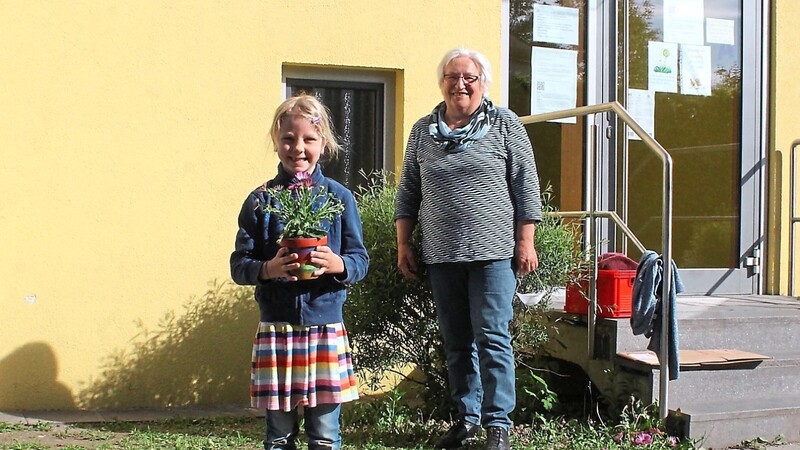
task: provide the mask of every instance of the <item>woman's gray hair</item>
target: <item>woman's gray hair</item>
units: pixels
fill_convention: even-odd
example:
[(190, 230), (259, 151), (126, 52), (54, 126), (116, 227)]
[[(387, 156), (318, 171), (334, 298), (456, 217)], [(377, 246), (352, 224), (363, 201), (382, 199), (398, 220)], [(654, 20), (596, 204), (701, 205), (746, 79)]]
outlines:
[(459, 47), (448, 51), (442, 58), (437, 68), (438, 84), (441, 89), (444, 83), (444, 68), (453, 60), (460, 57), (468, 57), (473, 61), (480, 71), (479, 81), (484, 91), (484, 96), (488, 95), (488, 88), (492, 81), (491, 65), (487, 57), (478, 51)]

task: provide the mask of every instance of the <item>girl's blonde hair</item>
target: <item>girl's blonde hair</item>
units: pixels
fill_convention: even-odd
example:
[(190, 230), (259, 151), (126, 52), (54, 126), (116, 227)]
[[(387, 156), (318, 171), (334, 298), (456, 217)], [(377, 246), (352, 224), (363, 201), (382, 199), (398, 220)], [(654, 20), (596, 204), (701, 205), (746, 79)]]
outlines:
[(308, 119), (315, 127), (318, 133), (324, 142), (325, 155), (333, 156), (339, 151), (341, 147), (337, 139), (332, 126), (329, 111), (316, 97), (304, 93), (300, 93), (285, 100), (276, 110), (270, 131), (270, 135), (274, 146), (276, 150), (279, 148), (281, 127), (283, 119), (292, 115), (297, 115)]

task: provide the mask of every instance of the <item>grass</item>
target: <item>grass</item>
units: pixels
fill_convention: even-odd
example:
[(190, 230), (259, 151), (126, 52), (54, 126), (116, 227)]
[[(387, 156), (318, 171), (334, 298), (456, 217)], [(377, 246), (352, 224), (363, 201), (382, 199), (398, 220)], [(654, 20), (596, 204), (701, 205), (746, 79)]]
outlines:
[[(118, 422), (62, 425), (42, 424), (31, 425), (0, 423), (0, 450), (40, 450), (49, 449), (72, 450), (210, 450), (221, 449), (262, 450), (263, 419), (254, 417), (212, 419), (174, 419), (151, 422)], [(637, 432), (586, 421), (568, 420), (560, 418), (540, 418), (537, 423), (515, 426), (511, 431), (512, 449), (588, 450), (657, 449), (694, 449), (694, 445), (689, 441), (679, 442), (673, 447), (662, 437), (647, 445), (636, 444), (634, 438)], [(371, 424), (357, 423), (343, 426), (344, 450), (420, 450), (432, 448), (432, 442), (447, 426), (442, 421), (415, 419), (401, 414), (395, 417), (375, 416)], [(741, 449), (764, 449), (765, 440), (742, 443)], [(473, 448), (482, 448), (483, 442), (479, 440)], [(299, 449), (306, 450), (305, 444), (301, 442)]]
[[(60, 449), (64, 450), (113, 449), (131, 450), (168, 449), (185, 450), (230, 449), (253, 450), (262, 449), (263, 419), (248, 417), (201, 420), (175, 419), (156, 422), (126, 422), (71, 425), (55, 428), (49, 433), (36, 430), (36, 426), (2, 424), (0, 438), (9, 433), (19, 435), (10, 442), (0, 443), (0, 450), (23, 450)], [(446, 427), (446, 423), (435, 421), (410, 420), (402, 416), (395, 419), (384, 417), (372, 424), (351, 425), (343, 427), (344, 449), (353, 450), (415, 450), (430, 449), (433, 441)], [(516, 448), (575, 448), (598, 449), (593, 444), (600, 441), (588, 435), (576, 441), (568, 432), (554, 438), (552, 431), (523, 426), (513, 429), (512, 438)], [(576, 443), (587, 442), (589, 446), (569, 446), (570, 440)], [(308, 448), (301, 442), (300, 449)]]
[[(73, 450), (259, 450), (263, 448), (264, 421), (262, 417), (247, 416), (206, 419), (178, 418), (147, 422), (113, 422), (70, 424), (39, 422), (34, 424), (0, 423), (0, 450), (39, 450), (50, 449)], [(515, 450), (541, 449), (564, 450), (612, 450), (695, 449), (697, 444), (689, 440), (679, 440), (664, 433), (656, 405), (643, 406), (632, 398), (623, 410), (615, 424), (607, 424), (596, 418), (570, 418), (533, 413), (529, 422), (513, 427), (510, 434), (512, 446)], [(425, 417), (424, 413), (403, 401), (403, 394), (395, 390), (379, 400), (365, 400), (346, 405), (343, 409), (342, 420), (343, 450), (420, 450), (432, 448), (433, 442), (449, 426), (446, 422)], [(761, 438), (744, 442), (733, 448), (759, 450), (782, 443), (779, 437), (771, 441)], [(302, 435), (297, 449), (308, 450)], [(472, 448), (482, 448), (484, 441), (478, 440)]]
[[(161, 449), (190, 450), (238, 449), (243, 450), (263, 449), (262, 440), (264, 429), (263, 417), (225, 417), (213, 419), (176, 419), (148, 422), (111, 422), (88, 424), (54, 424), (45, 422), (29, 425), (0, 423), (0, 450), (31, 450), (50, 449), (73, 450), (157, 450)], [(516, 449), (563, 449), (588, 450), (694, 448), (692, 442), (675, 442), (674, 448), (666, 435), (655, 426), (651, 408), (639, 408), (632, 404), (619, 423), (612, 426), (588, 420), (579, 420), (535, 415), (531, 423), (516, 426), (511, 431), (512, 446)], [(394, 392), (380, 400), (355, 402), (344, 407), (342, 418), (343, 450), (419, 450), (432, 448), (432, 443), (449, 425), (443, 421), (431, 419), (402, 401), (402, 393)], [(635, 444), (637, 439), (641, 440), (645, 433), (652, 442), (646, 445)], [(483, 442), (479, 440), (474, 448), (482, 448)], [(301, 438), (300, 450), (307, 449)]]

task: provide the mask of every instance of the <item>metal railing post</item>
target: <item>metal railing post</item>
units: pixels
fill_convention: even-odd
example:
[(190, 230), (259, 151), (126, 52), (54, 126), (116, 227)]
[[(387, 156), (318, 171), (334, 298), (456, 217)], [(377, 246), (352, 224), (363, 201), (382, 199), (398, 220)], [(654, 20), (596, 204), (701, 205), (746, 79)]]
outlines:
[(796, 163), (796, 151), (800, 144), (800, 138), (792, 142), (790, 154), (790, 209), (791, 213), (790, 224), (789, 251), (789, 267), (788, 292), (790, 296), (794, 296), (795, 242), (795, 237), (796, 225), (800, 220), (797, 214), (796, 209), (797, 170)]
[(669, 353), (670, 341), (669, 324), (672, 318), (670, 309), (671, 301), (669, 301), (673, 283), (672, 270), (673, 265), (672, 250), (672, 218), (673, 178), (672, 159), (666, 150), (641, 127), (621, 106), (618, 112), (640, 138), (652, 149), (656, 150), (663, 163), (663, 173), (664, 189), (662, 199), (662, 212), (664, 223), (662, 229), (662, 261), (663, 265), (661, 307), (661, 336), (659, 360), (660, 365), (659, 372), (659, 407), (662, 419), (667, 417), (668, 411)]
[[(669, 325), (671, 318), (670, 304), (669, 300), (673, 282), (672, 271), (673, 264), (672, 251), (672, 212), (673, 178), (672, 158), (666, 150), (638, 124), (617, 101), (606, 103), (522, 117), (520, 118), (523, 124), (530, 124), (609, 111), (613, 111), (642, 141), (650, 149), (662, 160), (664, 189), (662, 200), (663, 227), (662, 232), (662, 262), (663, 266), (661, 302), (661, 321), (662, 337), (659, 352), (659, 406), (662, 419), (668, 415), (669, 359)], [(590, 281), (591, 301), (591, 311), (589, 315), (589, 342), (590, 356), (593, 357), (594, 341), (594, 318), (596, 302), (596, 267), (597, 259), (595, 254), (594, 275)], [(586, 185), (590, 188), (589, 215), (587, 222), (597, 229), (594, 219), (599, 215), (596, 210), (595, 187), (593, 182)], [(590, 165), (586, 172), (588, 177), (595, 177), (596, 149), (592, 147)], [(595, 146), (595, 126), (591, 125), (591, 145)], [(622, 186), (623, 194), (627, 196), (627, 186)], [(631, 231), (625, 226), (626, 233)]]
[[(590, 127), (590, 145), (587, 151), (587, 157), (586, 184), (588, 187), (588, 199), (587, 203), (589, 210), (589, 214), (587, 222), (592, 224), (586, 229), (586, 233), (589, 234), (589, 248), (596, 249), (599, 235), (598, 231), (598, 226), (595, 218), (596, 206), (595, 199), (597, 195), (596, 174), (595, 168), (596, 164), (597, 125), (593, 123)], [(589, 305), (587, 319), (587, 353), (594, 359), (595, 341), (597, 297), (596, 293), (597, 263), (598, 256), (596, 251), (591, 254), (593, 272), (589, 282)]]

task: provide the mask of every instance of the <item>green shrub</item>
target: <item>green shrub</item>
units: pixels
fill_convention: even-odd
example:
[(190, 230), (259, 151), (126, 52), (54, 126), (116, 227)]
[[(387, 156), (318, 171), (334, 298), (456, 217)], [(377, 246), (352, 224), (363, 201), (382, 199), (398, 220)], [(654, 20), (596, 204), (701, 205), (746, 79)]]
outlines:
[(563, 288), (570, 282), (577, 281), (589, 263), (581, 246), (581, 224), (577, 222), (567, 222), (562, 218), (555, 215), (556, 209), (553, 205), (552, 187), (549, 185), (542, 191), (543, 219), (536, 227), (535, 244), (539, 261), (539, 266), (537, 270), (521, 278), (518, 285), (518, 292), (524, 293), (544, 292), (550, 295), (555, 289)]
[[(350, 287), (345, 308), (345, 319), (353, 345), (356, 368), (361, 376), (374, 388), (380, 384), (386, 371), (400, 373), (395, 369), (405, 366), (414, 366), (422, 377), (406, 377), (408, 381), (421, 384), (426, 408), (432, 415), (444, 417), (449, 408), (445, 360), (436, 319), (435, 306), (420, 257), (421, 251), (416, 251), (419, 279), (412, 281), (404, 278), (397, 268), (396, 230), (394, 224), (395, 200), (397, 192), (396, 182), (386, 173), (373, 174), (366, 187), (358, 193), (358, 205), (363, 225), (364, 242), (370, 256), (370, 269), (364, 280)], [(577, 225), (566, 224), (562, 219), (548, 215), (537, 227), (536, 244), (540, 265), (535, 273), (519, 280), (518, 292), (551, 291), (564, 285), (584, 260), (579, 247), (580, 234)], [(511, 325), (512, 336), (516, 352), (531, 354), (547, 341), (547, 301), (528, 307), (515, 300), (515, 315)], [(418, 227), (411, 241), (415, 248), (420, 249), (420, 235)], [(549, 206), (550, 195), (547, 189), (544, 196), (546, 212), (554, 210)]]
[(527, 371), (534, 368), (529, 365), (553, 334), (554, 325), (549, 313), (551, 296), (555, 290), (564, 288), (571, 283), (578, 283), (586, 276), (589, 260), (581, 245), (581, 224), (577, 222), (568, 222), (554, 214), (552, 187), (549, 185), (542, 191), (543, 219), (536, 227), (535, 242), (539, 263), (537, 270), (523, 277), (518, 280), (517, 292), (521, 294), (543, 293), (543, 299), (533, 305), (526, 305), (516, 298), (514, 302), (514, 315), (510, 326), (517, 365), (523, 375), (518, 375), (518, 384), (524, 384), (527, 379)]
[[(423, 384), (425, 401), (435, 405), (445, 404), (446, 369), (443, 364), (443, 351), (437, 326), (435, 308), (430, 288), (425, 282), (424, 268), (418, 251), (419, 280), (408, 280), (397, 270), (397, 251), (394, 219), (397, 184), (385, 173), (373, 174), (367, 186), (358, 193), (358, 205), (363, 225), (364, 242), (370, 257), (370, 270), (364, 280), (350, 287), (345, 308), (345, 320), (353, 343), (356, 368), (373, 388), (379, 385), (384, 374), (409, 365), (416, 367), (423, 376), (410, 381)], [(420, 235), (418, 229), (411, 241), (419, 249)]]

